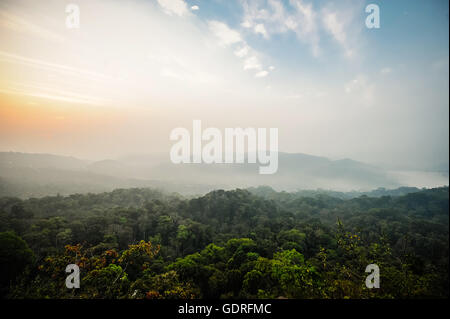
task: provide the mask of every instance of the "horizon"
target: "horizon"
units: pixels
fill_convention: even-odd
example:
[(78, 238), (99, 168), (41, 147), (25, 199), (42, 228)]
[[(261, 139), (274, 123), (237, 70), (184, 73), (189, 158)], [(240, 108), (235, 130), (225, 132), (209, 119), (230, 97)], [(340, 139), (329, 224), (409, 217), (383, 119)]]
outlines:
[[(268, 186), (277, 191), (320, 190), (343, 192), (368, 192), (383, 188), (391, 191), (403, 187), (428, 188), (449, 186), (449, 167), (434, 167), (424, 171), (411, 168), (407, 170), (374, 165), (347, 158), (333, 159), (301, 153), (290, 153), (278, 152), (276, 156), (280, 171), (265, 178), (258, 177), (257, 170), (258, 162), (241, 164), (243, 168), (239, 169), (236, 164), (216, 163), (191, 163), (186, 166), (172, 163), (166, 153), (148, 154), (132, 154), (117, 158), (90, 159), (46, 153), (0, 152), (0, 167), (6, 168), (0, 175), (4, 189), (3, 194), (26, 196), (45, 196), (59, 193), (68, 194), (72, 192), (83, 193), (87, 191), (97, 193), (119, 188), (140, 187), (158, 187), (170, 192), (174, 191), (182, 194), (191, 195), (190, 185), (196, 185), (194, 193), (202, 194), (217, 189), (230, 189)], [(79, 172), (74, 186), (73, 184), (71, 174)], [(244, 162), (248, 160), (247, 153), (243, 153)], [(26, 187), (21, 193), (13, 189), (21, 189)], [(296, 175), (301, 181), (295, 181)], [(10, 187), (12, 191), (5, 191)]]

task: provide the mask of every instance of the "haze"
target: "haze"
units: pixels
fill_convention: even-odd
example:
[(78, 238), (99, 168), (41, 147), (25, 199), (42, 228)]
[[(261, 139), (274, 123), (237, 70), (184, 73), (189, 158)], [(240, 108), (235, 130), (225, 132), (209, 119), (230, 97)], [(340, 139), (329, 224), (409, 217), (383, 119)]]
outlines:
[(381, 29), (366, 29), (364, 8), (373, 1), (247, 1), (121, 1), (75, 0), (80, 9), (80, 29), (66, 29), (65, 1), (5, 0), (0, 6), (0, 151), (60, 154), (95, 160), (140, 153), (168, 153), (172, 144), (169, 140), (170, 131), (177, 126), (192, 129), (192, 120), (199, 119), (208, 127), (278, 127), (280, 152), (313, 154), (334, 159), (347, 158), (403, 169), (425, 170), (438, 166), (448, 166), (449, 142), (449, 90), (448, 1), (385, 1), (380, 4)]

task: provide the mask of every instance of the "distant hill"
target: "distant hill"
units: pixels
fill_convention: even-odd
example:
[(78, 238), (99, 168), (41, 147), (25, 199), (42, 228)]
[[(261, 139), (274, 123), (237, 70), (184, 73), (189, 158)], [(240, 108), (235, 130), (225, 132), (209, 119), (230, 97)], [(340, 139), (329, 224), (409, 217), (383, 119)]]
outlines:
[(79, 170), (84, 168), (89, 162), (78, 159), (73, 157), (63, 156), (48, 154), (41, 154), (10, 152), (0, 152), (0, 169), (17, 168), (30, 168), (34, 169), (47, 168), (58, 169), (75, 170)]
[(119, 163), (114, 167), (115, 161), (104, 161), (96, 162), (81, 160), (72, 157), (60, 156), (48, 154), (36, 154), (5, 152), (0, 152), (0, 196), (14, 196), (23, 198), (34, 197), (40, 197), (59, 194), (64, 195), (79, 193), (98, 193), (113, 190), (119, 188), (144, 187), (153, 187), (191, 195), (204, 193), (212, 189), (209, 185), (173, 185), (162, 181), (128, 177), (123, 169), (123, 164)]
[(152, 172), (154, 178), (164, 180), (182, 182), (195, 180), (211, 184), (219, 182), (232, 188), (241, 187), (248, 187), (262, 185), (268, 185), (278, 190), (290, 190), (323, 188), (343, 191), (356, 190), (370, 190), (380, 187), (392, 188), (401, 186), (396, 180), (390, 177), (383, 169), (349, 159), (334, 161), (326, 158), (303, 154), (297, 154), (279, 153), (279, 160), (278, 171), (272, 175), (258, 175), (258, 168), (260, 164), (190, 164), (178, 165), (166, 162), (149, 169), (145, 172)]
[(168, 155), (140, 155), (124, 157), (114, 160), (91, 161), (49, 154), (36, 154), (5, 152), (0, 152), (0, 196), (38, 197), (49, 195), (109, 191), (116, 188), (143, 187), (155, 187), (165, 190), (179, 192), (186, 195), (203, 194), (211, 190), (219, 188), (226, 189), (255, 187), (266, 184), (278, 191), (290, 191), (323, 189), (344, 192), (352, 191), (361, 192), (382, 188), (390, 189), (402, 186), (398, 181), (381, 168), (349, 159), (336, 160), (304, 154), (279, 153), (279, 167), (277, 173), (272, 175), (258, 175), (259, 164), (174, 164), (169, 161)]

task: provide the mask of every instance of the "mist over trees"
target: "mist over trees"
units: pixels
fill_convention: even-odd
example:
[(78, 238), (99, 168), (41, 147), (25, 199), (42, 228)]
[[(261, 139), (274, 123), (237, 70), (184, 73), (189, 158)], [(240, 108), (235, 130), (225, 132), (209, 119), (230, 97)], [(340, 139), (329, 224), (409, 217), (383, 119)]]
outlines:
[[(115, 160), (90, 161), (64, 156), (7, 152), (0, 152), (0, 196), (13, 196), (22, 198), (39, 197), (61, 194), (66, 195), (77, 193), (99, 193), (119, 188), (148, 187), (157, 188), (186, 195), (201, 195), (216, 189), (223, 189), (227, 190), (267, 185), (279, 191), (317, 190), (318, 189), (345, 192), (353, 192), (355, 196), (380, 188), (393, 189), (406, 185), (396, 178), (392, 173), (381, 168), (348, 159), (336, 160), (303, 154), (279, 153), (279, 167), (277, 173), (272, 175), (259, 175), (257, 164), (187, 164), (179, 165), (171, 163), (167, 155), (144, 155), (128, 156)], [(433, 171), (433, 187), (448, 185), (448, 167), (447, 170)]]

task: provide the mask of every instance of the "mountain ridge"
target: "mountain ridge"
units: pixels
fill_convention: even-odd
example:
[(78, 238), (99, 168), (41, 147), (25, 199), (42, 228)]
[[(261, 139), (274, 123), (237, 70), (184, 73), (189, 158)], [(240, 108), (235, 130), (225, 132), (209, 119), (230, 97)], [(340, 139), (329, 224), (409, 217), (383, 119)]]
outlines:
[(219, 188), (226, 189), (255, 187), (265, 185), (280, 191), (290, 191), (320, 189), (326, 189), (336, 191), (368, 191), (380, 188), (391, 189), (407, 185), (402, 185), (381, 168), (347, 158), (334, 160), (323, 157), (300, 153), (278, 153), (279, 167), (278, 172), (272, 175), (258, 175), (258, 164), (172, 164), (168, 156), (147, 154), (143, 155), (126, 156), (116, 159), (107, 159), (96, 161), (84, 160), (74, 157), (40, 153), (0, 152), (0, 195), (4, 196), (37, 197), (49, 195), (77, 193), (110, 191), (116, 188), (139, 187), (156, 187), (189, 195), (201, 194)]

